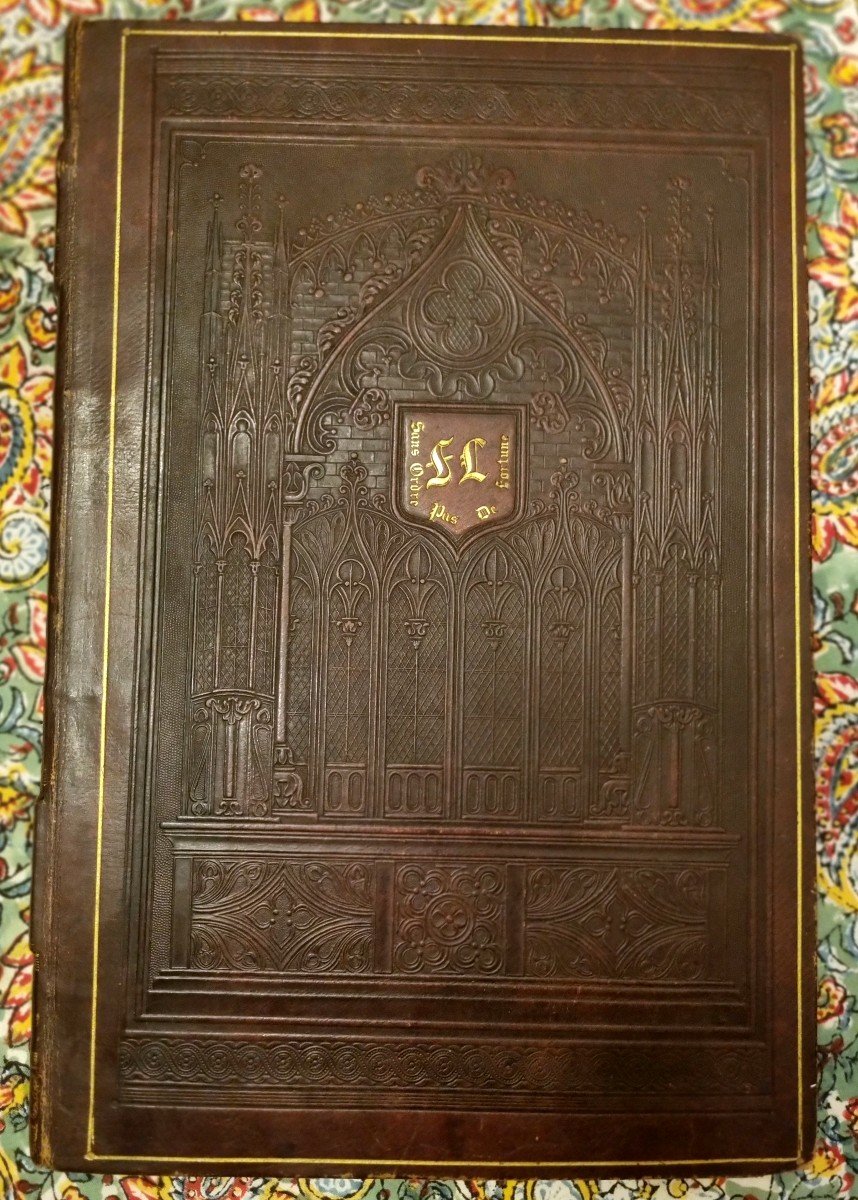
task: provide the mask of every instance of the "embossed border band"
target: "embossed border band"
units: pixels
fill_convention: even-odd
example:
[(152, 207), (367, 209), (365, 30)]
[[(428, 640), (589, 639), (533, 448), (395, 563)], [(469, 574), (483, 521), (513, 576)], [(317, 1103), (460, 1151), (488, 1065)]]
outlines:
[[(331, 29), (321, 25), (300, 29), (121, 29), (117, 114), (115, 220), (114, 231), (104, 611), (103, 621), (97, 815), (94, 893), (88, 1115), (85, 1159), (90, 1162), (111, 1161), (117, 1156), (95, 1152), (95, 1114), (97, 1023), (107, 735), (110, 604), (118, 376), (120, 265), (127, 46), (129, 37), (293, 38), (377, 40), (406, 38), (440, 41), (473, 41), (473, 34), (446, 32), (411, 32)], [(804, 1098), (801, 1086), (804, 1054), (801, 964), (804, 952), (803, 901), (804, 882), (802, 836), (804, 796), (803, 719), (804, 675), (802, 655), (801, 616), (802, 557), (800, 423), (802, 407), (799, 300), (797, 123), (798, 45), (744, 40), (711, 41), (665, 37), (649, 43), (656, 46), (708, 51), (723, 49), (781, 52), (789, 54), (790, 82), (790, 206), (792, 299), (794, 506), (794, 617), (796, 708), (796, 768), (797, 948), (796, 952), (798, 1121), (796, 1158), (801, 1156)], [(476, 40), (489, 42), (582, 43), (640, 46), (648, 40), (635, 34), (606, 36), (584, 30), (539, 35), (504, 33), (490, 34), (481, 30)], [(671, 1161), (555, 1161), (504, 1161), (503, 1167), (545, 1169), (572, 1166), (583, 1168), (671, 1167)], [(461, 1163), (451, 1160), (388, 1160), (390, 1167), (498, 1167), (498, 1161)], [(306, 1162), (305, 1158), (238, 1157), (230, 1160), (237, 1164)], [(222, 1157), (166, 1156), (174, 1163), (220, 1163)], [(718, 1159), (693, 1159), (694, 1165), (720, 1164), (730, 1159), (729, 1153)], [(146, 1162), (157, 1156), (151, 1154), (122, 1156), (127, 1162)], [(343, 1158), (318, 1158), (318, 1164), (335, 1167), (344, 1163)], [(779, 1154), (742, 1160), (749, 1163), (770, 1163)], [(351, 1165), (377, 1165), (377, 1159), (350, 1159)]]

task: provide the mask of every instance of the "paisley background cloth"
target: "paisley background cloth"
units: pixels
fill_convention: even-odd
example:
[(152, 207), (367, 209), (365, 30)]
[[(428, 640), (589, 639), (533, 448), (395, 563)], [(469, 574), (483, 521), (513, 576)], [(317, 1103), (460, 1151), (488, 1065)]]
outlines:
[[(858, 1197), (858, 360), (858, 11), (855, 0), (445, 0), (305, 0), (246, 6), (238, 0), (0, 0), (0, 973), (0, 1181), (7, 1198), (29, 1195), (47, 1200), (267, 1200), (302, 1196), (310, 1200), (587, 1200), (700, 1200)], [(819, 978), (818, 1011), (819, 1119), (816, 1153), (805, 1170), (757, 1179), (520, 1181), (154, 1178), (68, 1175), (43, 1171), (27, 1155), (32, 963), (28, 937), (32, 818), (40, 767), (45, 649), (46, 585), (56, 311), (53, 286), (55, 157), (61, 135), (61, 71), (65, 26), (73, 14), (135, 18), (409, 22), (779, 31), (801, 35), (806, 58), (809, 302), (811, 316), (813, 527), (816, 692), (817, 836), (819, 900)], [(85, 1107), (85, 1080), (80, 1080), (81, 1118)]]

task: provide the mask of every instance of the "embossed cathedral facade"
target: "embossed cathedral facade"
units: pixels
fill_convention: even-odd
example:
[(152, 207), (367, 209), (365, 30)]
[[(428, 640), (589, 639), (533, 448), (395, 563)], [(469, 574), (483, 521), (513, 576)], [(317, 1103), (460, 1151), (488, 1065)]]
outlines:
[[(302, 231), (289, 231), (256, 166), (244, 166), (235, 195), (217, 201), (209, 229), (200, 348), (198, 480), (192, 589), (184, 810), (188, 818), (457, 824), (704, 827), (718, 824), (720, 497), (719, 263), (716, 232), (683, 178), (670, 182), (659, 223), (643, 214), (632, 238), (556, 201), (519, 193), (511, 172), (463, 157), (422, 168), (412, 189), (361, 202)], [(434, 436), (409, 442), (417, 425)]]

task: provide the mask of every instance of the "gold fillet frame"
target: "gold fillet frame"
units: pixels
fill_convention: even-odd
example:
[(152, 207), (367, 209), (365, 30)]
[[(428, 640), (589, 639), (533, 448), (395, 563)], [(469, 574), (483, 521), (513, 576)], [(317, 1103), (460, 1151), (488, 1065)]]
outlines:
[[(120, 54), (114, 244), (112, 341), (108, 458), (107, 511), (98, 784), (88, 1112), (86, 1160), (92, 1163), (113, 1161), (119, 1156), (95, 1152), (95, 1103), (99, 948), (107, 728), (107, 710), (117, 385), (122, 187), (127, 43), (129, 37), (218, 37), (349, 38), (363, 40), (415, 39), (446, 41), (471, 40), (472, 35), (428, 32), (415, 33), (332, 30), (321, 24), (299, 30), (255, 29), (123, 29)], [(790, 55), (790, 184), (793, 381), (794, 516), (796, 736), (798, 750), (796, 768), (797, 810), (796, 842), (797, 856), (796, 927), (797, 1047), (798, 1106), (796, 1158), (800, 1157), (805, 1102), (800, 1084), (804, 1051), (801, 964), (803, 955), (802, 770), (802, 702), (804, 685), (801, 646), (801, 472), (799, 441), (802, 392), (799, 370), (799, 292), (796, 115), (798, 45), (743, 41), (707, 42), (679, 38), (658, 40), (658, 46), (703, 50), (727, 49), (784, 52)], [(459, 1162), (452, 1160), (387, 1160), (385, 1166), (413, 1169), (421, 1167), (539, 1168), (662, 1168), (679, 1165), (680, 1161), (575, 1161)], [(589, 44), (640, 45), (645, 39), (635, 35), (602, 37), (587, 31), (551, 35), (479, 34), (478, 41), (545, 43), (576, 41)], [(306, 1158), (215, 1157), (169, 1156), (165, 1161), (178, 1163), (295, 1164), (307, 1162)], [(379, 1159), (316, 1158), (319, 1166), (377, 1166)], [(694, 1159), (689, 1165), (717, 1165), (729, 1160), (729, 1153), (718, 1159)], [(121, 1156), (129, 1162), (147, 1162), (157, 1155)], [(768, 1163), (781, 1155), (743, 1159), (750, 1163)]]

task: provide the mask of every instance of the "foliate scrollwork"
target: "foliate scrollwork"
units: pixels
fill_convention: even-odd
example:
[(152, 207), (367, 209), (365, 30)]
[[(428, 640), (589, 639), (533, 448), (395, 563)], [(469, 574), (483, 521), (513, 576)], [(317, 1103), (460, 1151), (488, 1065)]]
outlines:
[(310, 385), (319, 368), (319, 361), (317, 357), (306, 355), (300, 359), (290, 375), (286, 390), (286, 403), (288, 415), (291, 421), (295, 420), (303, 404), (303, 400)]
[(353, 974), (367, 971), (372, 966), (373, 895), (373, 867), (363, 864), (310, 859), (286, 863), (270, 859), (248, 860), (201, 858), (194, 863), (191, 905), (191, 966), (210, 971), (293, 971)]
[(546, 203), (536, 204), (523, 197), (514, 213), (500, 211), (492, 214), (488, 227), (489, 237), (510, 269), (546, 306), (563, 318), (568, 316), (569, 296), (589, 279), (593, 281), (596, 298), (601, 307), (615, 302), (627, 312), (632, 310), (635, 293), (635, 270), (615, 248), (619, 239), (590, 221), (586, 215)]
[(393, 406), (385, 389), (365, 386), (352, 395), (333, 394), (315, 405), (305, 429), (306, 444), (315, 454), (330, 455), (335, 451), (339, 443), (341, 427), (347, 423), (360, 432), (377, 429), (390, 421)]
[(324, 361), (337, 346), (344, 334), (351, 328), (388, 292), (400, 281), (403, 275), (403, 268), (397, 264), (388, 264), (383, 266), (369, 279), (363, 283), (357, 295), (349, 306), (342, 306), (336, 309), (335, 314), (320, 327), (317, 337), (317, 346), (320, 361)]
[(557, 514), (568, 530), (578, 537), (583, 527), (580, 517), (590, 518), (592, 522), (620, 532), (630, 529), (634, 502), (633, 482), (631, 472), (624, 468), (600, 468), (586, 461), (587, 455), (575, 471), (566, 460), (550, 476), (551, 488), (546, 512)]
[(701, 978), (707, 954), (707, 897), (711, 869), (691, 867), (594, 866), (538, 867), (528, 872), (525, 907), (526, 964), (530, 972), (542, 977), (613, 978), (686, 982)]
[(569, 421), (569, 412), (565, 398), (561, 393), (554, 391), (540, 391), (534, 393), (531, 399), (531, 419), (536, 429), (543, 433), (561, 433), (567, 428)]
[(627, 1041), (622, 1043), (519, 1040), (488, 1038), (467, 1040), (323, 1037), (273, 1037), (255, 1040), (138, 1034), (124, 1038), (120, 1050), (120, 1072), (124, 1087), (161, 1088), (172, 1084), (195, 1088), (194, 1104), (218, 1104), (224, 1087), (240, 1088), (245, 1104), (269, 1104), (269, 1089), (277, 1089), (278, 1104), (305, 1107), (307, 1090), (329, 1085), (358, 1102), (371, 1093), (374, 1104), (387, 1095), (399, 1106), (404, 1092), (412, 1102), (417, 1094), (437, 1101), (452, 1092), (468, 1095), (468, 1106), (496, 1106), (498, 1080), (502, 1080), (511, 1107), (531, 1110), (535, 1096), (544, 1104), (569, 1095), (592, 1096), (599, 1088), (617, 1094), (657, 1097), (694, 1095), (700, 1090), (725, 1096), (764, 1094), (769, 1086), (770, 1049), (759, 1041), (698, 1042), (690, 1055), (687, 1037), (679, 1044), (662, 1037), (657, 1042)]
[(363, 430), (373, 429), (390, 420), (391, 412), (390, 398), (384, 390), (378, 387), (364, 387), (356, 395), (347, 414), (358, 429)]
[(284, 504), (293, 505), (298, 504), (306, 499), (311, 483), (323, 477), (324, 473), (324, 463), (309, 456), (284, 457), (282, 475), (282, 497)]
[(459, 153), (442, 163), (421, 167), (416, 174), (417, 187), (441, 199), (483, 198), (510, 191), (515, 186), (515, 176), (511, 170), (486, 163), (481, 157)]
[(307, 791), (304, 774), (294, 760), (294, 754), (288, 746), (277, 746), (275, 753), (274, 784), (274, 796), (272, 808), (274, 814), (291, 813), (312, 810), (312, 803)]
[(350, 405), (349, 398), (337, 394), (316, 405), (313, 409), (311, 418), (306, 427), (306, 444), (313, 453), (326, 456), (331, 454), (337, 449), (339, 430), (347, 418)]
[(647, 129), (755, 133), (768, 128), (767, 98), (758, 91), (742, 88), (607, 86), (603, 83), (562, 85), (549, 80), (526, 87), (507, 87), (494, 82), (475, 83), (354, 78), (347, 76), (325, 79), (283, 72), (262, 72), (252, 77), (198, 69), (192, 74), (171, 74), (167, 101), (171, 114), (217, 116), (266, 116), (280, 119), (334, 123), (358, 119), (382, 124), (429, 123), (539, 129)]
[(504, 959), (504, 924), (503, 907), (505, 888), (503, 871), (499, 867), (478, 865), (430, 867), (415, 864), (398, 868), (396, 879), (396, 899), (394, 923), (394, 967), (405, 973), (451, 973), (459, 975), (485, 975), (500, 972)]

